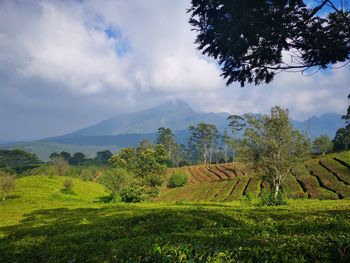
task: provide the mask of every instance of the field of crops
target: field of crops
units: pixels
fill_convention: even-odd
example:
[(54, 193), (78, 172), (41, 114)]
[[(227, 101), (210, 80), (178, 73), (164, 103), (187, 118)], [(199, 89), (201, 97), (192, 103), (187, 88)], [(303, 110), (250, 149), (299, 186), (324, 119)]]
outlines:
[[(234, 163), (229, 163), (225, 164), (217, 164), (190, 166), (178, 168), (173, 168), (168, 170), (168, 177), (175, 173), (184, 173), (188, 175), (189, 181), (187, 185), (179, 188), (165, 189), (157, 200), (160, 201), (228, 201), (239, 200), (246, 196), (253, 197), (258, 197), (264, 188), (269, 188), (269, 183), (263, 178), (255, 174), (247, 172), (243, 169), (241, 165)], [(333, 199), (339, 199), (350, 198), (350, 152), (343, 152), (343, 153), (320, 156), (298, 165), (293, 168), (290, 173), (285, 179), (282, 186), (285, 194), (288, 198)]]
[[(185, 167), (180, 169), (191, 177), (189, 183), (184, 187), (164, 190), (160, 199), (178, 202), (147, 202), (134, 204), (124, 203), (105, 203), (109, 194), (103, 186), (95, 182), (84, 181), (78, 178), (72, 178), (73, 186), (70, 192), (62, 191), (62, 183), (68, 178), (61, 176), (25, 176), (16, 179), (16, 187), (5, 201), (0, 202), (0, 262), (198, 262), (350, 262), (350, 200), (348, 200), (349, 168), (345, 165), (350, 162), (347, 154), (337, 154), (311, 160), (294, 168), (285, 181), (284, 188), (287, 195), (291, 197), (308, 199), (289, 200), (287, 205), (275, 207), (261, 207), (256, 202), (236, 201), (244, 196), (259, 195), (262, 188), (268, 188), (265, 180), (244, 172), (240, 166), (231, 164), (206, 166)], [(169, 175), (179, 170), (169, 170)], [(180, 202), (180, 200), (190, 200), (195, 202)], [(315, 200), (318, 199), (339, 199), (343, 200)]]
[[(0, 203), (0, 262), (114, 262), (276, 262), (350, 262), (350, 200), (290, 200), (287, 205), (278, 207), (263, 207), (238, 201), (230, 202), (200, 202), (190, 203), (184, 202), (160, 203), (150, 202), (134, 204), (120, 203), (104, 203), (102, 198), (108, 195), (103, 186), (93, 182), (85, 182), (74, 177), (72, 192), (62, 192), (62, 183), (67, 177), (53, 176), (29, 176), (16, 179), (16, 188), (6, 201)], [(229, 180), (221, 180), (190, 184), (197, 186), (195, 194), (187, 193), (197, 200), (205, 196), (212, 201), (232, 200), (245, 191), (255, 191), (260, 182), (243, 175)], [(237, 193), (223, 190), (237, 188)], [(208, 188), (211, 183), (213, 187)]]

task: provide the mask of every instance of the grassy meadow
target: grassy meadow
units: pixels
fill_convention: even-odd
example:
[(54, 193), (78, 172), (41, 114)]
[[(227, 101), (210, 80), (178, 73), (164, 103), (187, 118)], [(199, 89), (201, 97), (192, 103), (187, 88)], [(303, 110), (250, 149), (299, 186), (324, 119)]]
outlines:
[[(267, 187), (263, 178), (245, 172), (241, 166), (232, 164), (176, 168), (168, 170), (168, 176), (180, 170), (188, 174), (189, 180), (186, 186), (170, 189), (163, 189), (159, 197), (140, 203), (108, 203), (109, 193), (104, 186), (94, 181), (100, 172), (91, 167), (86, 171), (75, 171), (71, 177), (54, 175), (54, 170), (50, 167), (34, 170), (26, 176), (17, 177), (15, 189), (5, 201), (0, 202), (0, 262), (260, 262), (350, 262), (350, 208), (349, 189), (350, 169), (345, 165), (349, 163), (349, 151), (315, 158), (295, 168), (285, 180), (283, 188), (287, 197), (287, 205), (270, 207), (258, 205), (260, 192)], [(70, 190), (63, 189), (63, 185), (69, 177), (73, 185)]]

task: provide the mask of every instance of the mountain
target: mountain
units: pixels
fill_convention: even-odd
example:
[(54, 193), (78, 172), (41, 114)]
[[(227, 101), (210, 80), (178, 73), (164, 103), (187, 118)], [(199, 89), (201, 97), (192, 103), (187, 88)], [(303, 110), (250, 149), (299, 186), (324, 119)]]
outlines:
[(344, 127), (345, 127), (345, 122), (342, 118), (341, 120), (341, 115), (334, 113), (325, 113), (318, 117), (317, 116), (313, 116), (308, 119), (304, 121), (292, 121), (293, 125), (299, 130), (303, 132), (307, 132), (309, 128), (311, 138), (315, 138), (320, 136), (324, 134), (329, 136), (331, 139), (334, 138), (336, 132), (339, 128)]
[(174, 132), (188, 129), (189, 125), (195, 125), (200, 122), (206, 122), (216, 125), (220, 129), (224, 129), (228, 123), (226, 119), (229, 115), (229, 113), (200, 113), (193, 111), (185, 102), (178, 100), (170, 101), (157, 107), (137, 112), (117, 115), (94, 125), (84, 128), (63, 136), (62, 137), (94, 136), (109, 135), (132, 134), (139, 134), (152, 133), (156, 132), (158, 128), (163, 127), (171, 128)]
[[(137, 112), (116, 115), (110, 118), (98, 123), (62, 136), (43, 139), (38, 141), (30, 142), (25, 142), (9, 143), (1, 145), (1, 148), (20, 148), (38, 154), (42, 160), (47, 160), (50, 153), (55, 151), (59, 152), (64, 150), (73, 153), (78, 151), (83, 152), (89, 156), (93, 156), (98, 150), (108, 149), (115, 151), (123, 147), (136, 147), (140, 141), (146, 139), (155, 141), (158, 128), (163, 127), (171, 128), (175, 135), (178, 143), (186, 144), (189, 136), (188, 126), (203, 122), (213, 124), (217, 126), (218, 130), (222, 132), (224, 128), (228, 128), (228, 123), (227, 118), (230, 113), (214, 113), (196, 112), (189, 107), (185, 102), (178, 100), (174, 100), (150, 109)], [(330, 138), (334, 138), (336, 130), (345, 126), (345, 122), (341, 119), (341, 115), (333, 113), (327, 113), (318, 117), (314, 116), (305, 121), (292, 121), (294, 126), (302, 132), (307, 132), (309, 127), (311, 137), (314, 138), (322, 134), (327, 134)]]
[[(59, 137), (46, 139), (52, 141), (70, 143), (81, 141), (86, 141), (97, 143), (109, 140), (113, 144), (125, 140), (130, 141), (133, 136), (136, 140), (140, 137), (155, 138), (155, 133), (159, 127), (166, 127), (172, 129), (174, 133), (181, 131), (187, 130), (190, 125), (195, 125), (201, 122), (213, 124), (222, 132), (224, 128), (228, 128), (228, 124), (227, 117), (231, 114), (227, 113), (214, 113), (196, 112), (184, 102), (180, 100), (174, 100), (150, 109), (131, 113), (116, 115), (108, 119), (93, 125)], [(333, 138), (337, 129), (345, 126), (345, 122), (341, 119), (341, 115), (334, 113), (326, 113), (318, 117), (313, 116), (307, 120), (303, 121), (292, 120), (293, 125), (302, 132), (307, 132), (309, 127), (311, 137), (314, 138), (324, 134), (328, 135), (331, 138)], [(139, 136), (139, 134), (147, 134), (147, 136)], [(84, 139), (80, 138), (84, 135)], [(102, 138), (97, 136), (104, 136)]]

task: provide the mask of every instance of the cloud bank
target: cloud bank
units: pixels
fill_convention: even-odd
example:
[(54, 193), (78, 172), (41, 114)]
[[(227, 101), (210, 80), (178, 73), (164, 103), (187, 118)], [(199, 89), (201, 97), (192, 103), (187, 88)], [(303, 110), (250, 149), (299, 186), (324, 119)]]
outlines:
[(238, 114), (246, 112), (267, 112), (272, 105), (279, 105), (289, 108), (293, 116), (298, 119), (304, 119), (307, 115), (320, 114), (326, 112), (344, 113), (348, 104), (347, 95), (350, 91), (348, 85), (350, 78), (349, 67), (308, 77), (290, 73), (278, 75), (271, 85), (239, 87), (237, 83), (227, 87), (220, 76), (220, 70), (215, 61), (200, 54), (194, 44), (195, 34), (189, 26), (186, 10), (191, 5), (189, 0), (168, 1), (160, 0), (143, 1), (145, 0), (66, 1), (2, 0), (0, 4), (0, 140), (32, 139), (63, 134), (112, 116), (117, 113), (135, 111), (160, 104), (170, 99), (181, 99), (187, 102), (198, 111), (225, 111)]

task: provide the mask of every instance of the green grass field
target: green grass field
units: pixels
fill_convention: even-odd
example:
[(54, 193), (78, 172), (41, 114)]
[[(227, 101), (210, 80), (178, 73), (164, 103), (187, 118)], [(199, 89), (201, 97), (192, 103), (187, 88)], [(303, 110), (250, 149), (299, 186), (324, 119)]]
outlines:
[[(66, 177), (48, 176), (30, 176), (16, 179), (16, 189), (5, 202), (0, 202), (0, 262), (350, 262), (350, 200), (290, 200), (288, 205), (279, 207), (259, 207), (245, 202), (166, 202), (131, 204), (110, 204), (102, 202), (108, 194), (102, 186), (93, 182), (85, 182), (75, 178), (72, 192), (68, 193), (62, 191), (62, 183)], [(228, 184), (232, 189), (238, 180), (218, 182), (211, 194), (201, 183), (196, 195), (197, 201), (203, 195), (209, 195), (211, 201), (219, 201), (219, 197), (214, 195)], [(253, 182), (251, 188), (255, 189), (258, 184)]]

